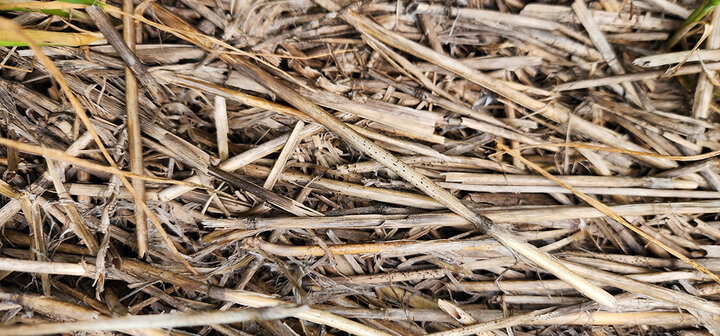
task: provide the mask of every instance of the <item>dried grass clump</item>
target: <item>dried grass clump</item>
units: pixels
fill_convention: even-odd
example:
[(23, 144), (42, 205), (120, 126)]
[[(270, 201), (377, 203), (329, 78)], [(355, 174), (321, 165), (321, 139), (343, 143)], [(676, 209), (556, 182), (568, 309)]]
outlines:
[(719, 112), (713, 88), (720, 83), (720, 17), (712, 0), (702, 4), (661, 0), (536, 3), (519, 1), (398, 2), (201, 0), (96, 2), (88, 0), (0, 1), (0, 254), (0, 336), (76, 333), (151, 335), (389, 335), (720, 334), (720, 252), (714, 243), (720, 238)]

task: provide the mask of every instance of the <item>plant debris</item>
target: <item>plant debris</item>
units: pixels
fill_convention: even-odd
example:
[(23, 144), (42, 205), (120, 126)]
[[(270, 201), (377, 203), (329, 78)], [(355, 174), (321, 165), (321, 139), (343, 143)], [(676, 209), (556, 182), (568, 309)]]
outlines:
[(207, 0), (94, 2), (89, 0), (27, 1), (0, 2), (0, 309), (3, 326), (0, 335), (80, 334), (105, 335), (561, 335), (641, 334), (720, 335), (720, 220), (720, 137), (715, 87), (720, 84), (720, 16), (713, 1), (619, 0), (538, 2), (480, 0), (435, 2)]

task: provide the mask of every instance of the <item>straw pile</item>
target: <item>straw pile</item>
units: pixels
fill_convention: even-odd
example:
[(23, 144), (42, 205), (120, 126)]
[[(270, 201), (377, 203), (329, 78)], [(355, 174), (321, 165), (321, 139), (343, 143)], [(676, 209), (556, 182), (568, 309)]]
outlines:
[(307, 0), (198, 0), (121, 2), (3, 0), (0, 4), (0, 228), (0, 335), (78, 334), (185, 335), (487, 335), (720, 334), (720, 249), (714, 244), (720, 237), (720, 169), (715, 158), (720, 149), (714, 86), (720, 84), (720, 13), (707, 12), (714, 4), (657, 0), (537, 3), (514, 0), (474, 0), (435, 2)]

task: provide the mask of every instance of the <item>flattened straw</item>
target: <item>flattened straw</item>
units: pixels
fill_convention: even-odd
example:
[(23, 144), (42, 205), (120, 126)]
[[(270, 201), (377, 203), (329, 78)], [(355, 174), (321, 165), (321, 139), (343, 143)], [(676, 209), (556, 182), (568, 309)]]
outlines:
[(619, 148), (614, 148), (592, 145), (581, 143), (547, 143), (540, 145), (528, 145), (518, 148), (518, 150), (522, 150), (530, 148), (559, 147), (582, 148), (617, 153), (621, 153), (636, 156), (644, 156), (661, 158), (676, 161), (686, 162), (691, 161), (699, 161), (718, 156), (720, 155), (720, 150), (717, 150), (701, 154), (684, 156), (668, 155), (630, 150)]
[(39, 273), (58, 275), (64, 275), (86, 277), (91, 278), (95, 277), (95, 266), (87, 264), (73, 263), (67, 263), (44, 261), (38, 261), (7, 258), (0, 258), (0, 271), (22, 272)]
[(417, 16), (419, 22), (424, 33), (427, 38), (428, 42), (432, 49), (439, 53), (444, 53), (442, 46), (439, 41), (436, 31), (436, 24), (433, 19), (433, 16), (429, 14), (422, 14), (418, 13)]
[[(611, 76), (602, 78), (591, 79), (574, 81), (561, 84), (556, 87), (555, 91), (561, 91), (576, 90), (601, 86), (612, 85), (630, 81), (635, 81), (664, 78), (665, 70), (656, 70), (654, 71), (649, 71), (629, 73), (624, 75)], [(689, 65), (680, 67), (676, 72), (669, 74), (669, 77), (673, 77), (703, 72), (706, 69), (712, 71), (720, 70), (720, 62), (715, 62), (702, 65)]]
[[(696, 44), (693, 50), (664, 53), (640, 57), (634, 59), (632, 64), (643, 67), (655, 67), (674, 64), (678, 64), (667, 72), (669, 77), (674, 73), (675, 69), (679, 69), (679, 67), (687, 62), (697, 62), (701, 61), (716, 62), (720, 59), (720, 50), (715, 50), (697, 49), (700, 44)], [(704, 31), (703, 38), (707, 37), (710, 32), (708, 24)]]
[[(641, 187), (657, 189), (665, 188), (668, 189), (695, 189), (699, 186), (697, 182), (688, 180), (671, 178), (653, 177), (598, 176), (592, 175), (556, 175), (556, 177), (574, 186), (587, 187), (613, 187), (617, 188), (636, 187)], [(533, 175), (519, 175), (497, 174), (450, 172), (442, 174), (447, 182), (452, 182), (463, 183), (473, 185), (529, 185), (546, 186), (555, 185), (555, 183), (541, 176)]]
[(99, 317), (100, 313), (93, 309), (53, 298), (48, 296), (33, 294), (24, 292), (22, 293), (12, 292), (3, 287), (0, 287), (0, 300), (13, 302), (21, 305), (32, 311), (41, 313), (56, 318), (60, 317), (64, 319), (90, 319)]
[(2, 180), (0, 180), (0, 195), (2, 195), (9, 198), (16, 199), (20, 197), (21, 193), (15, 190), (15, 188), (6, 182)]
[(522, 324), (527, 324), (543, 313), (547, 312), (548, 308), (543, 310), (535, 311), (529, 313), (496, 320), (467, 326), (446, 331), (428, 334), (428, 336), (461, 336), (477, 334), (488, 331), (500, 329), (515, 326)]
[[(631, 196), (683, 198), (708, 199), (720, 199), (720, 192), (714, 191), (690, 190), (661, 189), (643, 188), (614, 188), (592, 187), (578, 187), (577, 190), (589, 194)], [(441, 182), (440, 185), (449, 189), (456, 190), (462, 190), (478, 192), (489, 192), (493, 193), (498, 192), (523, 193), (553, 193), (568, 194), (572, 192), (561, 187), (551, 186), (505, 185), (470, 185), (462, 183), (445, 183)]]
[[(144, 175), (144, 162), (138, 100), (138, 85), (137, 80), (131, 68), (127, 66), (124, 68), (126, 85), (125, 96), (126, 111), (127, 117), (128, 147), (128, 152), (130, 167), (130, 171), (139, 175)], [(135, 201), (135, 218), (137, 242), (137, 253), (139, 258), (144, 257), (148, 249), (148, 231), (146, 217), (140, 204)], [(135, 31), (135, 22), (131, 16), (123, 16), (123, 38), (130, 52), (134, 55), (136, 38)], [(137, 179), (132, 179), (133, 186), (143, 202), (146, 198), (144, 181)], [(134, 12), (134, 0), (123, 0), (123, 11), (130, 13)]]
[[(574, 326), (631, 326), (646, 325), (672, 327), (691, 326), (697, 326), (698, 320), (689, 313), (669, 312), (664, 311), (640, 312), (630, 312), (618, 313), (602, 311), (583, 311), (552, 315), (548, 314), (539, 316), (523, 323), (528, 326), (544, 326), (551, 325)], [(338, 314), (360, 318), (396, 321), (405, 321), (409, 319), (425, 322), (452, 322), (452, 318), (438, 309), (393, 308), (377, 309), (334, 307), (330, 307), (329, 310)], [(475, 316), (490, 320), (495, 319), (501, 319), (507, 312), (496, 310), (472, 309), (470, 312)]]
[(342, 244), (329, 245), (325, 247), (317, 246), (305, 246), (285, 245), (275, 244), (271, 242), (267, 242), (259, 238), (246, 238), (243, 242), (243, 247), (247, 249), (259, 249), (269, 254), (286, 257), (301, 257), (322, 256), (327, 254), (336, 255), (365, 254), (396, 253), (400, 254), (405, 253), (409, 254), (414, 253), (427, 253), (440, 250), (447, 251), (453, 250), (464, 251), (495, 252), (499, 247), (497, 243), (487, 240), (470, 240), (458, 241), (438, 240), (430, 242), (402, 241), (391, 241), (374, 243)]
[(684, 7), (674, 2), (666, 0), (648, 0), (648, 3), (659, 8), (664, 12), (678, 16), (680, 18), (684, 19), (691, 15), (692, 11), (687, 9)]
[(229, 129), (225, 97), (220, 96), (215, 96), (214, 100), (215, 122), (217, 136), (218, 154), (221, 161), (225, 161), (229, 157), (228, 142), (228, 137)]
[(127, 331), (132, 329), (149, 328), (174, 328), (200, 326), (211, 324), (222, 324), (280, 319), (285, 318), (308, 311), (309, 306), (280, 306), (275, 307), (248, 309), (240, 309), (225, 311), (208, 311), (129, 316), (70, 322), (52, 323), (42, 323), (27, 325), (11, 326), (0, 329), (0, 335), (41, 335), (93, 331)]
[[(75, 96), (65, 80), (62, 74), (52, 61), (33, 40), (26, 35), (23, 30), (18, 24), (11, 20), (0, 18), (0, 29), (3, 29), (14, 32), (24, 39), (35, 53), (35, 57), (43, 64), (62, 89), (77, 115), (81, 120), (93, 138), (98, 147), (107, 161), (115, 170), (119, 170), (117, 165), (108, 152), (102, 142), (95, 130), (83, 107)], [(123, 176), (119, 176), (120, 181), (128, 190), (132, 194), (134, 199), (140, 201), (144, 211), (146, 212), (169, 249), (181, 263), (193, 273), (197, 274), (193, 267), (187, 262), (177, 249), (158, 220), (139, 196), (128, 180)]]
[(299, 120), (290, 134), (288, 139), (273, 166), (263, 185), (263, 187), (269, 190), (272, 190), (278, 178), (282, 172), (288, 160), (292, 154), (300, 140), (300, 135), (304, 125), (304, 121)]

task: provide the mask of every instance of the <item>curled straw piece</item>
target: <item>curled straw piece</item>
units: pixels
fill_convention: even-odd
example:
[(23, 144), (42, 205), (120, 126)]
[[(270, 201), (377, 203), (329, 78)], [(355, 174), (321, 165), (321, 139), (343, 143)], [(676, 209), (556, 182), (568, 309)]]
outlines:
[[(109, 154), (95, 130), (83, 107), (70, 88), (59, 70), (52, 61), (33, 40), (26, 35), (22, 27), (15, 22), (4, 18), (0, 18), (0, 30), (13, 32), (25, 41), (34, 52), (36, 57), (58, 83), (77, 115), (90, 133), (101, 152), (112, 168), (119, 170), (118, 166)], [(142, 210), (146, 213), (171, 252), (184, 266), (194, 274), (198, 274), (195, 270), (177, 249), (156, 217), (150, 210), (146, 204), (139, 196), (125, 176), (117, 175), (124, 187), (128, 190), (136, 201), (142, 206)]]
[[(525, 257), (569, 284), (585, 295), (602, 305), (612, 309), (618, 304), (612, 295), (569, 270), (555, 259), (531, 244), (520, 241), (507, 232), (494, 225), (491, 220), (472, 211), (446, 190), (373, 142), (367, 139), (315, 104), (268, 73), (244, 59), (231, 54), (221, 53), (219, 58), (247, 76), (253, 78), (280, 97), (346, 141), (387, 167), (425, 193), (472, 223), (479, 229), (485, 232), (512, 250)], [(176, 35), (206, 49), (211, 45), (210, 39), (206, 38), (181, 19), (157, 4), (152, 4), (153, 14), (175, 31)]]
[(628, 222), (603, 203), (585, 194), (559, 179), (540, 167), (536, 164), (526, 159), (516, 150), (511, 149), (504, 145), (500, 141), (496, 141), (497, 148), (517, 159), (526, 165), (560, 186), (569, 190), (578, 197), (601, 212), (649, 241), (688, 264), (697, 270), (705, 274), (715, 281), (720, 283), (720, 277), (696, 262), (688, 258), (680, 252), (661, 242)]

